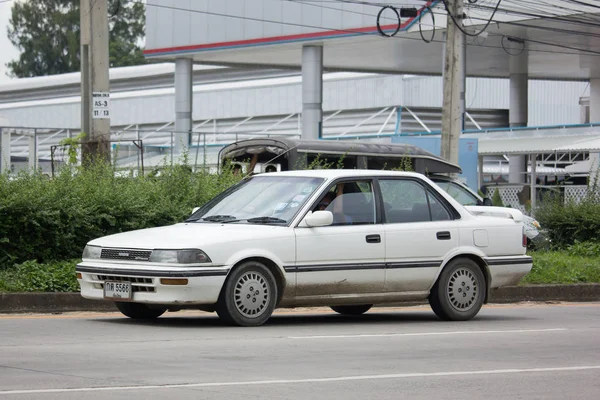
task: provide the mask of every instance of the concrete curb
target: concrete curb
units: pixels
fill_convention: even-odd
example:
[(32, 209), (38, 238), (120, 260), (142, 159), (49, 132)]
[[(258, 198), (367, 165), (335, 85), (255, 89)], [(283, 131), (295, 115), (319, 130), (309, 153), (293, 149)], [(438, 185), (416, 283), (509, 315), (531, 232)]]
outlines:
[[(109, 302), (89, 300), (81, 297), (79, 293), (0, 293), (0, 313), (57, 313), (83, 311), (94, 312), (106, 312), (117, 311), (113, 303)], [(573, 284), (571, 285), (540, 285), (514, 286), (493, 290), (490, 303), (498, 304), (525, 302), (551, 302), (555, 301), (576, 302), (583, 302), (600, 301), (600, 284)], [(393, 303), (394, 307), (402, 303)]]

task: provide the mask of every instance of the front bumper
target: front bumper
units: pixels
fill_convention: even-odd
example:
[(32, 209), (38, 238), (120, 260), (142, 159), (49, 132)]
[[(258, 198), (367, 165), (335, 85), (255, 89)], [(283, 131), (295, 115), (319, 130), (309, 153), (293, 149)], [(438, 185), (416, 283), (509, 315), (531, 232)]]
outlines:
[[(89, 299), (115, 301), (111, 299), (104, 299), (104, 282), (108, 281), (131, 282), (132, 294), (131, 302), (150, 304), (172, 305), (215, 304), (218, 300), (220, 292), (229, 271), (229, 266), (220, 266), (185, 268), (171, 268), (148, 266), (84, 262), (77, 265), (76, 272), (82, 275), (78, 280), (82, 297)], [(161, 283), (161, 278), (184, 278), (188, 279), (187, 285), (165, 285)]]

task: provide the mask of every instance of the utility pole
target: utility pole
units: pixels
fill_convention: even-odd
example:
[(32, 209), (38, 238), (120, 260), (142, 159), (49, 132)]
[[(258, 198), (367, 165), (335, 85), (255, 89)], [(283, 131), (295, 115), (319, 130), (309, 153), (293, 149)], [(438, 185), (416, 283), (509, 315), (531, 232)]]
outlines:
[(108, 162), (110, 161), (110, 100), (109, 77), (109, 40), (108, 17), (108, 0), (80, 0), (81, 54), (81, 129), (86, 135), (82, 149), (82, 161), (86, 162), (98, 159)]
[[(464, 34), (455, 24), (452, 18), (449, 14), (447, 20), (446, 40), (445, 44), (443, 78), (443, 97), (441, 143), (441, 157), (450, 162), (458, 164), (459, 144), (459, 139), (462, 132), (463, 118), (463, 102), (465, 97), (464, 78), (464, 66), (463, 59), (465, 55), (464, 50)], [(463, 16), (463, 0), (446, 0), (448, 9), (458, 24), (462, 24)]]

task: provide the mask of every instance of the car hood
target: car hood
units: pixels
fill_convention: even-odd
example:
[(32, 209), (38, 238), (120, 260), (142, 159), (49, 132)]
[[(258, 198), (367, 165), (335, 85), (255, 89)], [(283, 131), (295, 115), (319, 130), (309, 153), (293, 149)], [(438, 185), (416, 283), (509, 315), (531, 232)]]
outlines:
[(284, 226), (264, 225), (240, 223), (229, 224), (215, 223), (192, 223), (181, 223), (173, 225), (132, 231), (110, 235), (95, 239), (87, 243), (91, 245), (105, 247), (144, 249), (171, 249), (192, 248), (218, 243), (229, 242), (234, 237), (236, 242), (248, 240), (267, 239), (281, 234), (281, 229), (291, 229)]

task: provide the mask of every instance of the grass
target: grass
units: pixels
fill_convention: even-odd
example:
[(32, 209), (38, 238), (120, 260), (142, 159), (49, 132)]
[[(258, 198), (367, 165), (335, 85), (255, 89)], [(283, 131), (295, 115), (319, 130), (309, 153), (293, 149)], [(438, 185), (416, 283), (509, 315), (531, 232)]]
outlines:
[(587, 283), (600, 283), (600, 254), (574, 254), (569, 250), (561, 250), (559, 251), (535, 251), (530, 254), (533, 258), (533, 268), (531, 272), (523, 278), (519, 285), (530, 284), (564, 284)]

